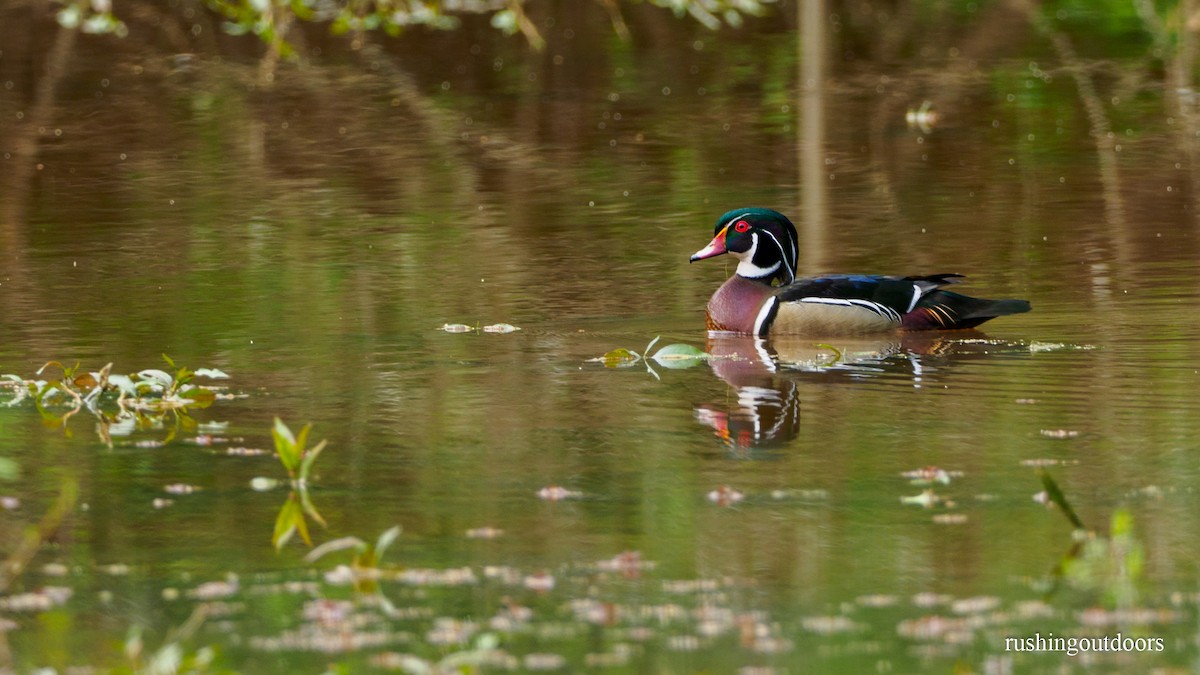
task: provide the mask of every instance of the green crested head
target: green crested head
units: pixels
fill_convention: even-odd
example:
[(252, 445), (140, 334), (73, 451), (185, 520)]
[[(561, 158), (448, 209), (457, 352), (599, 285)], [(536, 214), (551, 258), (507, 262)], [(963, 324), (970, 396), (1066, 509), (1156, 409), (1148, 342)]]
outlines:
[(748, 207), (728, 211), (717, 219), (714, 229), (714, 237), (708, 246), (691, 256), (691, 262), (728, 253), (739, 260), (737, 275), (769, 283), (787, 284), (794, 280), (798, 254), (797, 231), (788, 218), (775, 210), (758, 207)]

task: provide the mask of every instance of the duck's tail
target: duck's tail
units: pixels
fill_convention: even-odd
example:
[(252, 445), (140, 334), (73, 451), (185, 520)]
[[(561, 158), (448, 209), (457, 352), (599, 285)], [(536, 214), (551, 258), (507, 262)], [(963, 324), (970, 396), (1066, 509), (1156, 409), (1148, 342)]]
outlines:
[(994, 300), (975, 298), (944, 290), (939, 289), (928, 293), (921, 298), (914, 309), (903, 316), (902, 327), (909, 330), (944, 330), (973, 328), (995, 317), (1028, 312), (1032, 308), (1028, 301), (1017, 299)]

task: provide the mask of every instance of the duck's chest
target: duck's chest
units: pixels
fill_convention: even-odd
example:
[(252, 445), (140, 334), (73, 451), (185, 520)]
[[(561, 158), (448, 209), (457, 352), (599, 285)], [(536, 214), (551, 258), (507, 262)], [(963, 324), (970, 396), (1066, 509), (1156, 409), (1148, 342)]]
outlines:
[(764, 308), (764, 303), (774, 295), (776, 288), (735, 275), (725, 282), (710, 298), (707, 308), (707, 319), (708, 329), (744, 333), (754, 333), (759, 314)]

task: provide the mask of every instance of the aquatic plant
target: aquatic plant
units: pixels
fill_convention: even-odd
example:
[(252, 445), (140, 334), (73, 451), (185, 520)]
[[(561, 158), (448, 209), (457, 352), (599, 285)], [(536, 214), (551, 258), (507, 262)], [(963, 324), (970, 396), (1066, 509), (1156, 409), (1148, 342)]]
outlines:
[(323, 526), (327, 524), (313, 504), (307, 488), (309, 476), (316, 459), (327, 445), (325, 439), (311, 448), (307, 446), (311, 423), (304, 426), (298, 434), (294, 434), (283, 421), (276, 416), (272, 430), (277, 455), (291, 479), (292, 489), (277, 515), (271, 542), (278, 552), (297, 532), (308, 547), (313, 545), (308, 529), (307, 516)]
[(305, 558), (306, 562), (312, 563), (329, 554), (345, 550), (353, 550), (353, 554), (349, 568), (341, 568), (353, 585), (355, 592), (375, 597), (384, 608), (391, 608), (391, 603), (380, 592), (376, 581), (380, 575), (379, 565), (385, 552), (400, 535), (403, 529), (398, 525), (383, 531), (373, 543), (368, 543), (354, 536), (347, 536), (327, 542), (313, 549)]
[(283, 421), (276, 416), (272, 430), (276, 453), (295, 485), (304, 487), (316, 459), (326, 446), (327, 442), (323, 440), (311, 448), (307, 448), (307, 437), (312, 427), (311, 423), (304, 426), (299, 433), (294, 435)]
[(1144, 567), (1145, 553), (1142, 544), (1134, 535), (1133, 518), (1128, 509), (1122, 507), (1115, 510), (1111, 517), (1108, 536), (1091, 537), (1084, 542), (1077, 555), (1064, 559), (1062, 566), (1064, 576), (1071, 585), (1078, 589), (1100, 594), (1111, 608), (1128, 608), (1135, 605), (1138, 594), (1137, 585)]
[(228, 375), (219, 369), (177, 367), (173, 359), (164, 354), (163, 358), (174, 373), (158, 369), (144, 369), (128, 375), (115, 373), (111, 362), (97, 371), (83, 370), (79, 363), (69, 366), (58, 360), (47, 361), (30, 379), (14, 374), (0, 374), (0, 389), (11, 394), (0, 405), (14, 407), (30, 399), (48, 427), (62, 427), (69, 437), (67, 422), (84, 408), (99, 421), (97, 429), (102, 441), (111, 446), (109, 426), (125, 424), (147, 428), (159, 425), (166, 414), (173, 414), (175, 422), (164, 443), (173, 440), (178, 431), (192, 428), (196, 425), (187, 414), (189, 408), (206, 408), (219, 397), (216, 388), (195, 383), (196, 378), (227, 379)]
[(395, 655), (395, 668), (411, 675), (439, 675), (453, 673), (476, 673), (497, 651), (500, 639), (493, 633), (482, 633), (477, 637), (473, 646), (469, 648), (449, 653), (436, 661), (427, 660), (411, 654)]
[[(1128, 608), (1134, 605), (1138, 596), (1137, 585), (1144, 567), (1145, 555), (1142, 545), (1134, 534), (1132, 515), (1126, 507), (1120, 507), (1112, 513), (1107, 537), (1087, 530), (1082, 521), (1068, 502), (1062, 490), (1048, 472), (1040, 471), (1046, 502), (1053, 504), (1061, 511), (1074, 528), (1074, 542), (1053, 571), (1054, 581), (1065, 580), (1076, 589), (1101, 595), (1111, 607)], [(1057, 589), (1057, 582), (1050, 591)]]
[(147, 654), (141, 626), (136, 624), (129, 629), (123, 647), (124, 654), (129, 661), (129, 667), (114, 669), (114, 673), (128, 673), (132, 675), (173, 675), (177, 673), (199, 673), (208, 672), (216, 656), (216, 651), (207, 645), (192, 652), (185, 651), (183, 643), (195, 634), (207, 617), (208, 605), (202, 604), (197, 606), (183, 624), (169, 631), (158, 648)]
[(326, 542), (312, 550), (305, 558), (305, 562), (314, 562), (331, 553), (344, 550), (353, 550), (354, 554), (351, 562), (352, 567), (360, 569), (373, 569), (377, 568), (385, 552), (402, 532), (401, 526), (396, 525), (380, 534), (374, 543), (368, 543), (354, 536), (348, 536)]
[(611, 368), (631, 366), (643, 361), (648, 371), (657, 378), (661, 379), (651, 365), (650, 361), (669, 369), (679, 369), (688, 368), (715, 357), (710, 354), (690, 345), (679, 343), (670, 344), (662, 347), (651, 355), (651, 351), (662, 336), (657, 336), (649, 342), (641, 353), (623, 347), (612, 350), (599, 357), (585, 360), (588, 362), (601, 363), (606, 367)]

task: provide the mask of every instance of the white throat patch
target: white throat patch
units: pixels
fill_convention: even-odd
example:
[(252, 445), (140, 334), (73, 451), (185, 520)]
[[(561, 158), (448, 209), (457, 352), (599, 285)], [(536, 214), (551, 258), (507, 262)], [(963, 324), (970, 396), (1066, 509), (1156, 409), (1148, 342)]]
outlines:
[(753, 259), (759, 245), (759, 236), (757, 232), (751, 233), (752, 243), (751, 247), (745, 252), (729, 252), (740, 261), (735, 271), (739, 276), (756, 279), (770, 276), (779, 269), (781, 263), (777, 262), (768, 268), (758, 266), (753, 263)]

